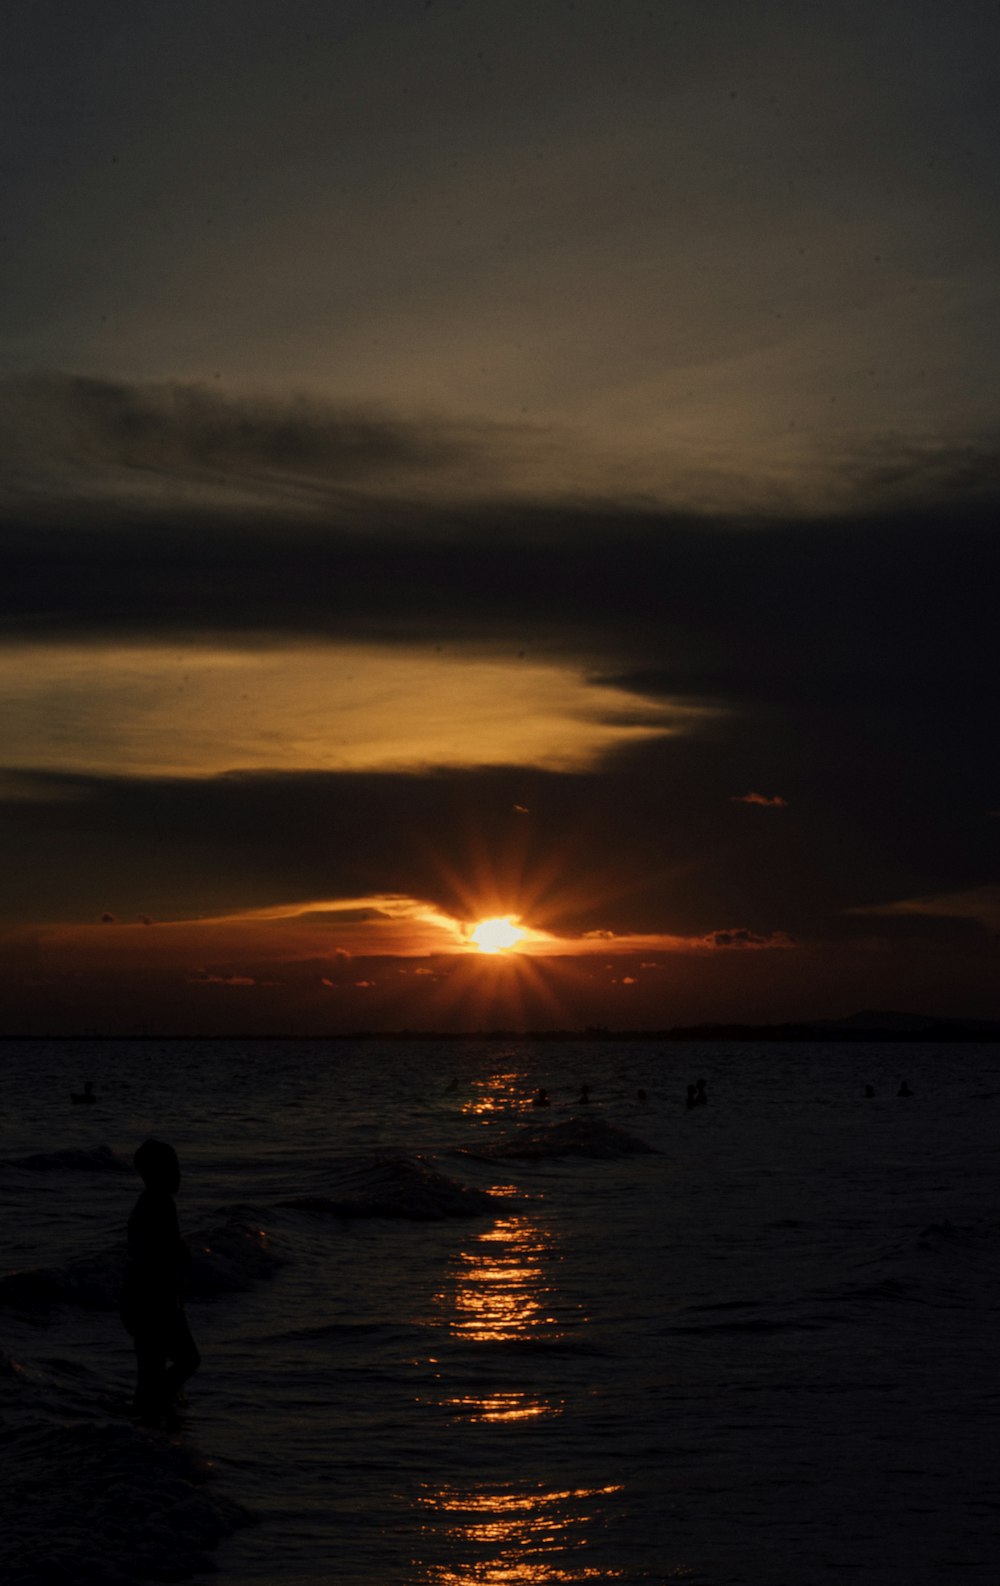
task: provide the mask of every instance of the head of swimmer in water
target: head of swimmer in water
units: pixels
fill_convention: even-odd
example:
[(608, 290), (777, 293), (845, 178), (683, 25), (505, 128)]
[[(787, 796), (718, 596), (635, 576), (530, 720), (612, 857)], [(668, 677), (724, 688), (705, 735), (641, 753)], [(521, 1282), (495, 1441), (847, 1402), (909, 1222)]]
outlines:
[(133, 1158), (134, 1166), (142, 1178), (147, 1190), (157, 1193), (171, 1195), (176, 1193), (180, 1184), (180, 1172), (177, 1154), (169, 1144), (148, 1138), (136, 1151)]

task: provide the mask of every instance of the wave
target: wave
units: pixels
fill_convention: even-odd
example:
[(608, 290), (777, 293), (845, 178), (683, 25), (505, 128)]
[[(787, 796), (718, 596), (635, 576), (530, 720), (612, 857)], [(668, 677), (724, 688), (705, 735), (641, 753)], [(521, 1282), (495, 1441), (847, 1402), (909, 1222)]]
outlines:
[(0, 1573), (6, 1586), (130, 1586), (143, 1579), (175, 1580), (215, 1568), (208, 1553), (224, 1538), (253, 1519), (246, 1510), (210, 1486), (208, 1466), (189, 1446), (102, 1413), (92, 1391), (89, 1402), (77, 1383), (63, 1383), (57, 1374), (28, 1368), (9, 1355), (0, 1355), (0, 1399), (5, 1434), (0, 1449), (0, 1479), (5, 1495), (4, 1525), (0, 1530)]
[(360, 1322), (354, 1323), (333, 1322), (294, 1329), (268, 1335), (266, 1342), (271, 1345), (293, 1342), (311, 1342), (328, 1340), (339, 1342), (350, 1342), (356, 1340), (385, 1340), (406, 1335), (410, 1330), (406, 1326), (390, 1322)]
[(275, 1248), (264, 1224), (266, 1218), (250, 1208), (241, 1208), (228, 1216), (225, 1221), (190, 1237), (188, 1241), (192, 1256), (192, 1267), (188, 1288), (188, 1297), (193, 1300), (211, 1299), (221, 1294), (245, 1291), (258, 1281), (269, 1279), (287, 1257)]
[(930, 1251), (957, 1250), (978, 1252), (996, 1250), (1000, 1228), (997, 1224), (979, 1222), (969, 1225), (958, 1225), (946, 1221), (929, 1225), (922, 1230), (918, 1240), (919, 1248)]
[[(994, 1287), (1000, 1280), (1000, 1224), (983, 1220), (968, 1224), (954, 1224), (948, 1221), (924, 1227), (918, 1238), (917, 1248), (924, 1278), (932, 1273), (939, 1283), (965, 1284), (972, 1281), (981, 1286), (987, 1283)], [(926, 1261), (926, 1255), (936, 1257), (933, 1265)]]
[[(210, 1299), (222, 1294), (245, 1291), (259, 1280), (270, 1277), (284, 1258), (274, 1250), (258, 1215), (245, 1207), (222, 1222), (190, 1237), (192, 1268), (186, 1296), (195, 1301)], [(109, 1312), (119, 1307), (126, 1251), (122, 1242), (55, 1268), (36, 1268), (8, 1273), (0, 1278), (0, 1306), (28, 1313), (67, 1304)]]
[(118, 1305), (126, 1247), (122, 1245), (80, 1258), (61, 1267), (27, 1269), (8, 1273), (0, 1278), (0, 1305), (19, 1311), (36, 1311), (67, 1303), (95, 1310), (114, 1310)]
[(5, 1162), (3, 1166), (36, 1172), (51, 1171), (68, 1171), (132, 1173), (132, 1166), (114, 1153), (108, 1145), (103, 1144), (90, 1148), (66, 1148), (48, 1152), (37, 1153)]
[(486, 1342), (475, 1340), (475, 1347), (477, 1354), (486, 1348), (498, 1353), (506, 1353), (519, 1355), (599, 1357), (604, 1358), (612, 1356), (615, 1352), (610, 1347), (594, 1340), (563, 1334), (553, 1335), (538, 1334)]
[(651, 1145), (622, 1129), (596, 1117), (582, 1117), (542, 1126), (527, 1126), (496, 1142), (479, 1146), (456, 1148), (454, 1154), (485, 1161), (510, 1159), (535, 1160), (573, 1156), (595, 1159), (606, 1159), (638, 1154), (659, 1154)]
[(740, 1334), (771, 1335), (786, 1332), (811, 1332), (823, 1330), (827, 1324), (825, 1320), (817, 1318), (812, 1320), (795, 1320), (783, 1321), (753, 1320), (688, 1324), (672, 1324), (660, 1329), (661, 1336), (714, 1336), (722, 1334)]
[(420, 1157), (393, 1155), (344, 1165), (329, 1194), (301, 1196), (282, 1201), (281, 1206), (320, 1215), (357, 1218), (372, 1217), (397, 1218), (416, 1221), (434, 1221), (448, 1218), (477, 1216), (495, 1212), (500, 1202), (497, 1196), (460, 1183), (433, 1169)]

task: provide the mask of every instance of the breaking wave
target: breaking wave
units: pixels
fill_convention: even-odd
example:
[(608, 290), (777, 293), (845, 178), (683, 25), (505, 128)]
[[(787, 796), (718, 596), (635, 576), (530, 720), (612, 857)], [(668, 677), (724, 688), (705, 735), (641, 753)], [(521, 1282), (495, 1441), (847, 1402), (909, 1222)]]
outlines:
[[(188, 1240), (192, 1256), (192, 1269), (187, 1294), (188, 1300), (205, 1300), (227, 1293), (247, 1291), (255, 1282), (270, 1277), (283, 1258), (274, 1248), (258, 1214), (244, 1207), (220, 1223), (194, 1233)], [(0, 1305), (20, 1311), (33, 1311), (66, 1304), (107, 1311), (118, 1309), (126, 1248), (121, 1243), (55, 1268), (36, 1268), (12, 1272), (0, 1277)]]
[(472, 1217), (495, 1212), (499, 1203), (495, 1195), (460, 1183), (433, 1169), (420, 1157), (393, 1155), (348, 1164), (341, 1169), (329, 1193), (296, 1197), (280, 1202), (282, 1206), (321, 1215), (357, 1218), (397, 1218), (415, 1221), (432, 1221), (458, 1217)]

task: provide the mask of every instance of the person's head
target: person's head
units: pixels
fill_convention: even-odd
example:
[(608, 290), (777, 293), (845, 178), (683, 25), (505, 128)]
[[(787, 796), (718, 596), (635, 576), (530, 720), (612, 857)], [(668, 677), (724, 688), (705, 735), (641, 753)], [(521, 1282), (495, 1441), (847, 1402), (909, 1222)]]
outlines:
[(153, 1139), (146, 1139), (135, 1152), (133, 1162), (147, 1189), (168, 1194), (175, 1194), (180, 1184), (180, 1172), (177, 1154), (169, 1144)]

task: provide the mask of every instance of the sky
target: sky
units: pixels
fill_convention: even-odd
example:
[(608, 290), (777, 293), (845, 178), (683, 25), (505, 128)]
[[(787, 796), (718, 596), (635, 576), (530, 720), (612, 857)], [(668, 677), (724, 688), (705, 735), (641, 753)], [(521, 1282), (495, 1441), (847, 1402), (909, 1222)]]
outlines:
[[(847, 1015), (863, 1007), (1000, 1017), (1000, 786), (997, 504), (1000, 497), (1000, 11), (994, 3), (607, 0), (341, 0), (36, 3), (0, 18), (0, 732), (0, 1034), (337, 1034), (359, 1029), (634, 1028)], [(476, 925), (506, 919), (522, 935), (488, 952)]]

